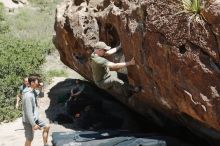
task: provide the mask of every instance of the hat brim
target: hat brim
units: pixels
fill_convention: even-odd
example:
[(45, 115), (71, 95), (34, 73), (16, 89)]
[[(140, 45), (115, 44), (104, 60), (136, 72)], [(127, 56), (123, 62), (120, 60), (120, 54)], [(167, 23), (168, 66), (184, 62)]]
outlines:
[(102, 48), (107, 51), (111, 49), (111, 47), (109, 46), (104, 47), (106, 48)]
[(79, 88), (79, 89), (80, 90), (75, 93), (74, 94), (71, 88), (71, 96), (75, 96), (81, 94), (85, 87), (84, 83), (83, 85), (82, 83)]

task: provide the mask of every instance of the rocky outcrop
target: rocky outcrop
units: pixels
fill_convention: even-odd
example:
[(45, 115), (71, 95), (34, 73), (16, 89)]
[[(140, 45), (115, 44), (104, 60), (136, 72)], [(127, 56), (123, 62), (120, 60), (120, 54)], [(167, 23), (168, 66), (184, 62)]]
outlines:
[(129, 60), (134, 57), (136, 61), (136, 67), (127, 67), (127, 74), (130, 84), (143, 86), (143, 91), (135, 95), (128, 100), (120, 97), (115, 97), (140, 113), (146, 115), (149, 107), (154, 108), (171, 118), (183, 124), (192, 130), (213, 138), (219, 139), (220, 137), (220, 69), (220, 18), (220, 3), (218, 0), (214, 1), (201, 1), (201, 10), (198, 14), (194, 14), (183, 9), (182, 1), (164, 0), (157, 1), (153, 0), (85, 0), (66, 0), (57, 7), (55, 27), (56, 34), (53, 40), (56, 47), (59, 51), (62, 62), (79, 73), (87, 79), (92, 81), (92, 76), (89, 57), (93, 50), (93, 45), (100, 40), (105, 42), (112, 47), (116, 46), (121, 42), (123, 50), (119, 54), (110, 58), (113, 62), (118, 62), (122, 59)]

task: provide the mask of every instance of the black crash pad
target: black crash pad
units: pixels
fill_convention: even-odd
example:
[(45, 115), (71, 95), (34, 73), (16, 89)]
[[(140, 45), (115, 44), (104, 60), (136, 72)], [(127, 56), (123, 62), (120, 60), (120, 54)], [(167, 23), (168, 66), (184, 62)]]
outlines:
[(134, 136), (129, 136), (126, 134), (122, 132), (114, 131), (80, 131), (75, 131), (73, 132), (53, 132), (52, 137), (53, 146), (166, 146), (166, 141), (157, 139), (149, 138), (142, 138)]

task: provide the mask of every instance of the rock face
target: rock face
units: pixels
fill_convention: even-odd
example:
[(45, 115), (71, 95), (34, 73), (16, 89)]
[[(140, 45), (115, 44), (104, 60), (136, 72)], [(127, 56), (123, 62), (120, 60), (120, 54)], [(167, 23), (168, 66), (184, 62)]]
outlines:
[(110, 58), (113, 62), (118, 62), (124, 58), (129, 61), (133, 56), (136, 61), (136, 66), (127, 68), (127, 74), (130, 84), (142, 86), (143, 91), (135, 95), (128, 100), (116, 96), (116, 98), (142, 114), (146, 116), (149, 107), (154, 108), (196, 132), (212, 138), (220, 139), (220, 40), (220, 1), (201, 1), (201, 11), (197, 15), (184, 10), (182, 1), (164, 0), (157, 1), (153, 0), (85, 0), (66, 0), (57, 7), (55, 27), (56, 34), (53, 39), (55, 46), (59, 51), (62, 62), (79, 73), (87, 79), (92, 81), (92, 74), (90, 64), (90, 55), (93, 51), (93, 47), (96, 42), (100, 40), (105, 42), (112, 47), (116, 46), (121, 42), (123, 50), (118, 55)]

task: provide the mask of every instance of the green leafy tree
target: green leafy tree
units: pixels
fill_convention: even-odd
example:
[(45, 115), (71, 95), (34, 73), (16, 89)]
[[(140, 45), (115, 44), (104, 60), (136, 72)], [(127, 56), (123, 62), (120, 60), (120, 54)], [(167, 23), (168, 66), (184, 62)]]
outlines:
[(21, 40), (14, 38), (0, 37), (0, 71), (1, 69), (0, 76), (0, 121), (9, 121), (15, 118), (20, 115), (20, 112), (12, 109), (14, 109), (15, 101), (15, 97), (17, 93), (18, 88), (22, 82), (22, 77), (29, 74), (34, 73), (39, 73), (40, 75), (40, 66), (43, 62), (45, 57), (46, 51), (46, 44), (39, 42), (28, 40), (27, 41)]

